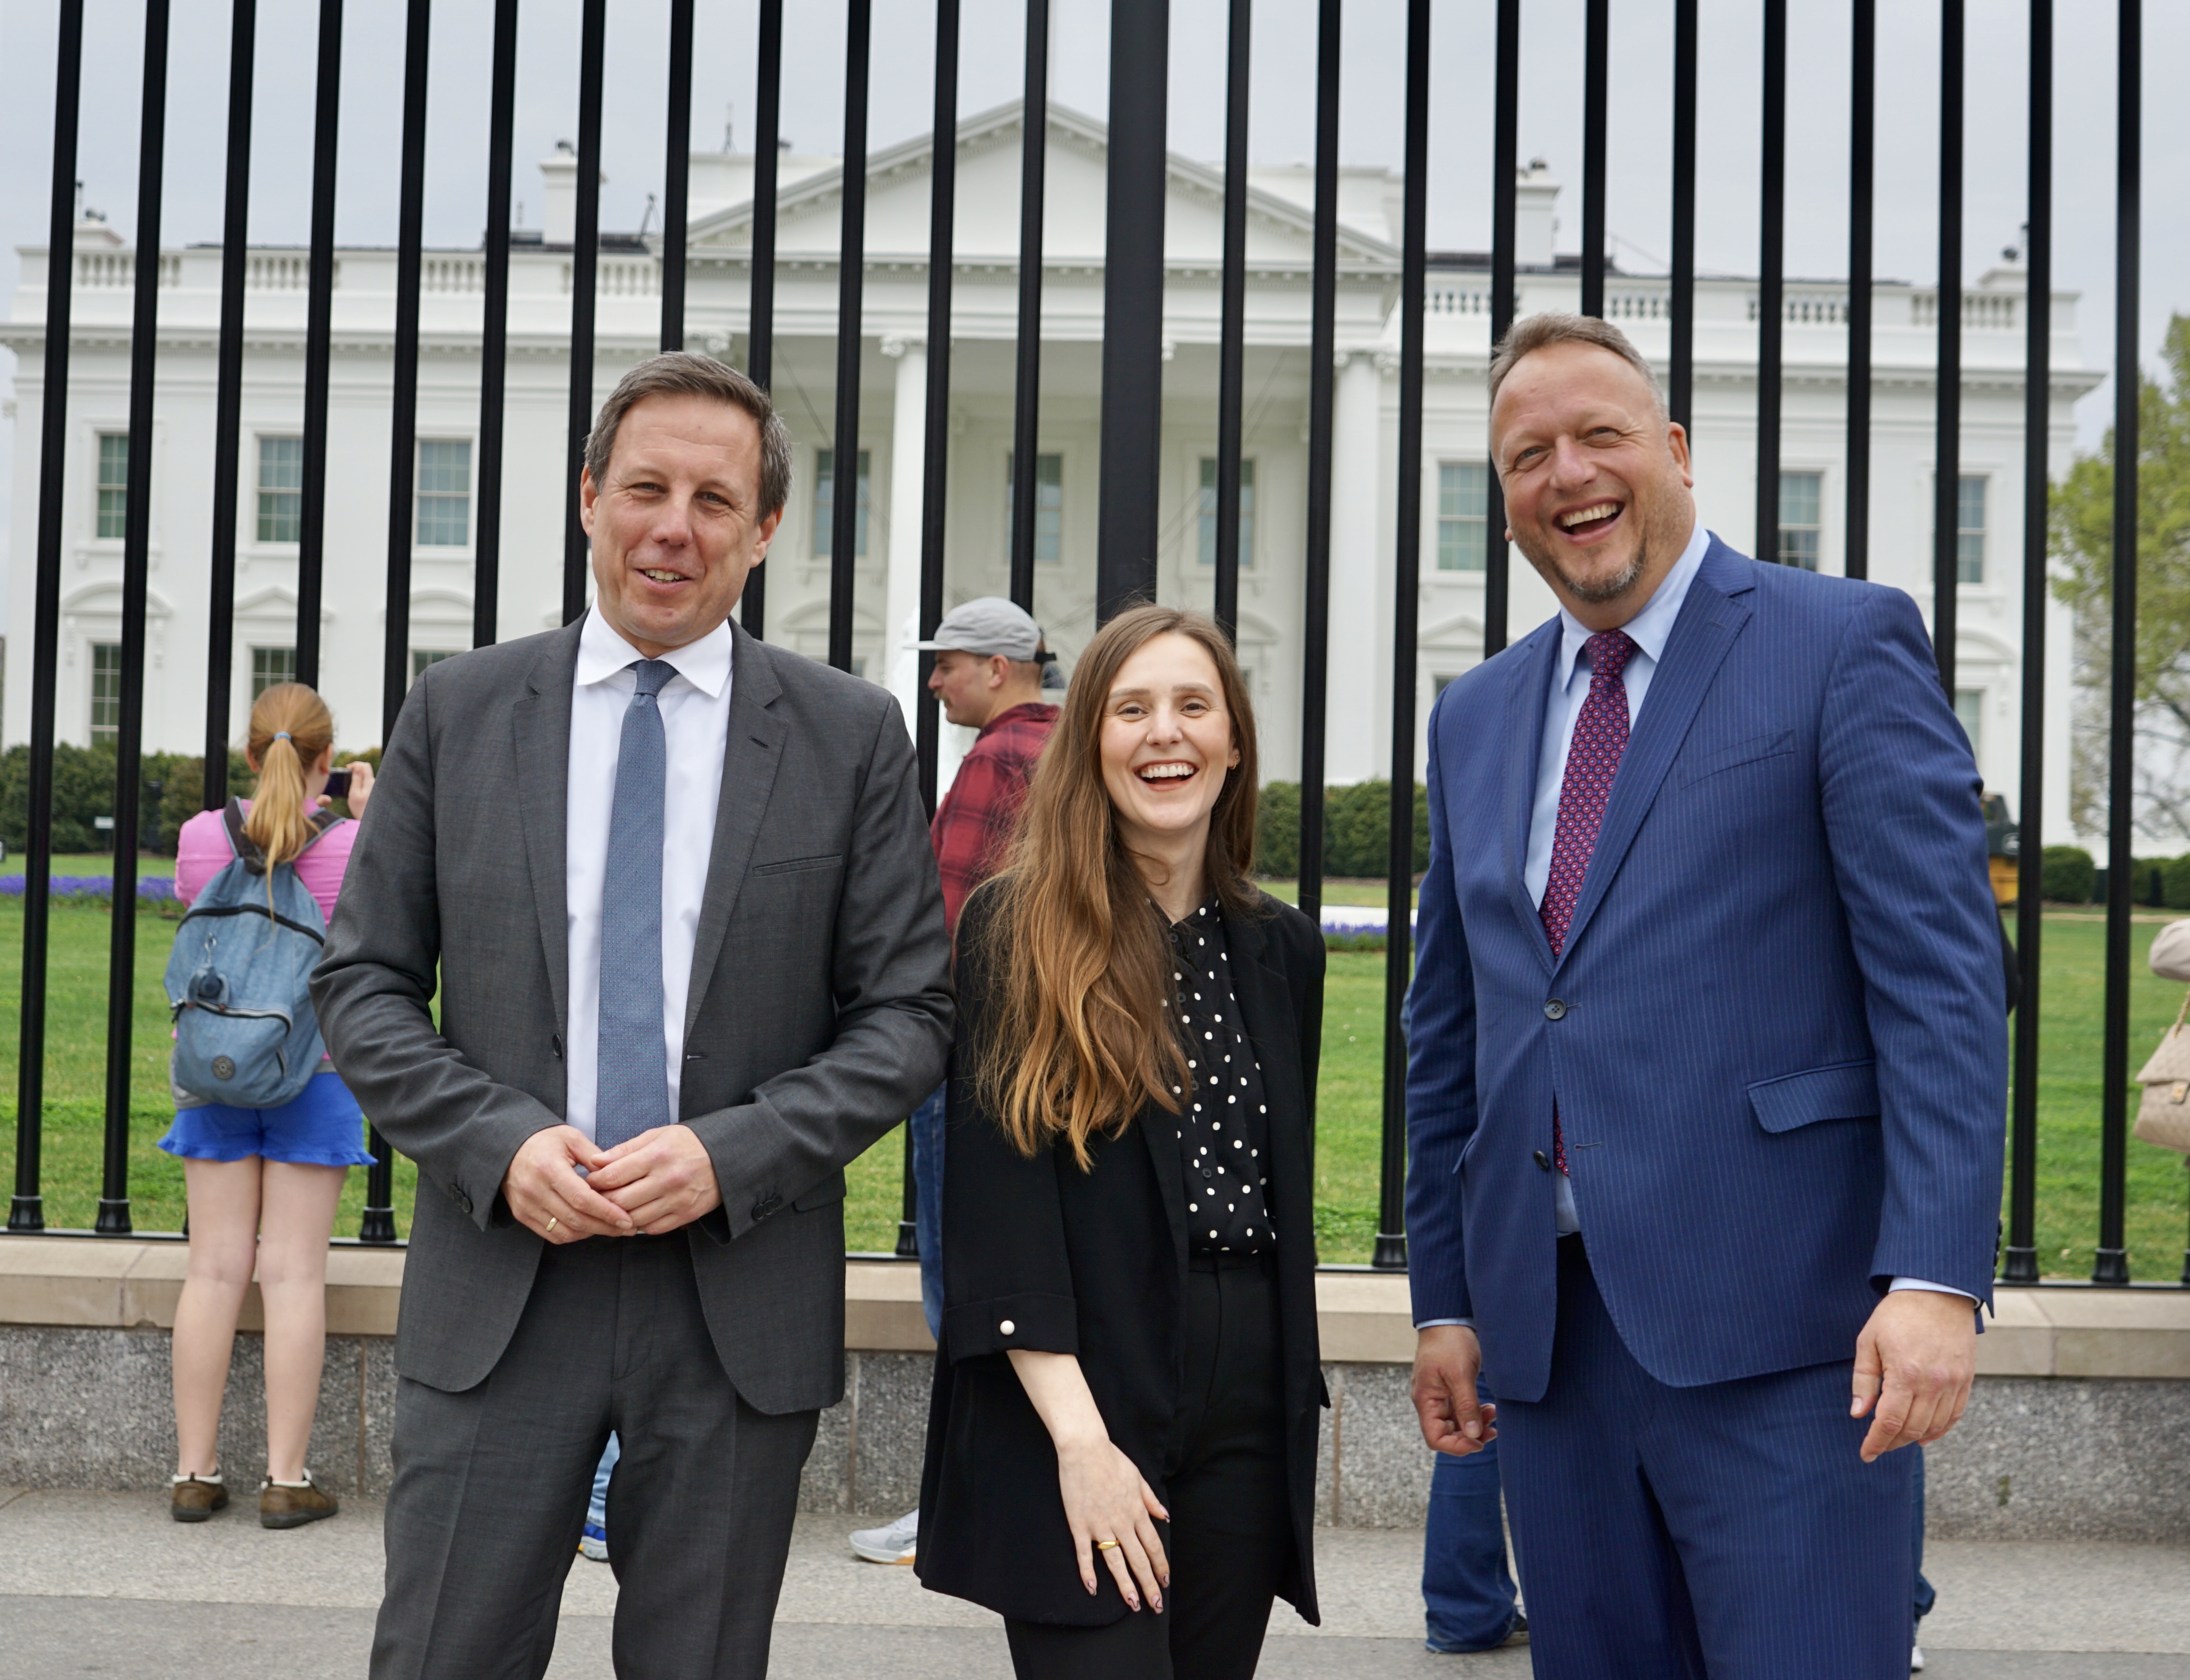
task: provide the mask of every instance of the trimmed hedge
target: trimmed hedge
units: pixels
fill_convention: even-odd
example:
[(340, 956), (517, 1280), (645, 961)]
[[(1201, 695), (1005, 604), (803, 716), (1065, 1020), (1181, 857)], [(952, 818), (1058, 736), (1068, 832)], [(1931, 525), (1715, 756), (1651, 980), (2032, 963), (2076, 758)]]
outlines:
[[(1325, 788), (1324, 873), (1328, 877), (1382, 878), (1388, 871), (1391, 784), (1386, 780)], [(1262, 789), (1257, 817), (1257, 870), (1272, 877), (1296, 877), (1299, 871), (1299, 824), (1301, 789), (1292, 782), (1271, 782)], [(1426, 787), (1418, 782), (1415, 787), (1412, 867), (1417, 875), (1427, 867), (1429, 819)]]
[(2044, 849), (2041, 860), (2041, 897), (2047, 901), (2079, 905), (2091, 903), (2096, 883), (2096, 867), (2091, 855), (2082, 849), (2070, 846), (2051, 846)]

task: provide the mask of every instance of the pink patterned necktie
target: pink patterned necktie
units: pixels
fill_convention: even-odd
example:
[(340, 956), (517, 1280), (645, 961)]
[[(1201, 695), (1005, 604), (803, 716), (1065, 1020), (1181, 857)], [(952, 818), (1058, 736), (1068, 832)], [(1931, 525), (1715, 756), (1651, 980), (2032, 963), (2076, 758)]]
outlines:
[[(1584, 644), (1590, 667), (1590, 686), (1576, 719), (1563, 771), (1549, 875), (1540, 912), (1554, 956), (1563, 952), (1605, 811), (1608, 796), (1630, 734), (1630, 716), (1622, 674), (1638, 647), (1623, 631), (1593, 633)], [(1554, 1165), (1562, 1174), (1569, 1170), (1556, 1106), (1554, 1113)]]

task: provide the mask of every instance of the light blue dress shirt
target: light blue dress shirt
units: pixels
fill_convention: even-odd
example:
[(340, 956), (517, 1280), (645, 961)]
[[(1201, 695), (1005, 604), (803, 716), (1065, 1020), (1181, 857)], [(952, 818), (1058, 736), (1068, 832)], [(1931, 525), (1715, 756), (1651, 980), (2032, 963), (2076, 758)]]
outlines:
[[(1585, 649), (1592, 632), (1562, 605), (1558, 615), (1563, 633), (1546, 709), (1523, 868), (1523, 882), (1532, 903), (1540, 907), (1547, 887), (1565, 766), (1578, 717), (1590, 686)], [(1698, 521), (1679, 558), (1639, 612), (1620, 627), (1637, 645), (1622, 675), (1631, 732), (1691, 585), (1710, 547), (1711, 534)], [(1582, 1227), (1568, 1174), (1554, 1173), (1556, 1229), (1561, 1237), (1578, 1233)], [(1963, 1293), (1919, 1280), (1896, 1277), (1891, 1289), (1916, 1288)], [(1421, 1328), (1437, 1323), (1467, 1324), (1467, 1320), (1426, 1321)]]

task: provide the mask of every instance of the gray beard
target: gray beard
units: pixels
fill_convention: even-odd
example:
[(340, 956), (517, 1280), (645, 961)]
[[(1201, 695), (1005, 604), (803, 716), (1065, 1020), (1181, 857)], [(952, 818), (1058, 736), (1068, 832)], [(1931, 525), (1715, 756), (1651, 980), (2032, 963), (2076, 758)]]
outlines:
[(1586, 584), (1573, 577), (1548, 556), (1540, 564), (1556, 576), (1562, 587), (1580, 599), (1593, 604), (1602, 604), (1619, 599), (1634, 587), (1647, 566), (1648, 545), (1639, 546), (1634, 559), (1625, 568), (1601, 583)]

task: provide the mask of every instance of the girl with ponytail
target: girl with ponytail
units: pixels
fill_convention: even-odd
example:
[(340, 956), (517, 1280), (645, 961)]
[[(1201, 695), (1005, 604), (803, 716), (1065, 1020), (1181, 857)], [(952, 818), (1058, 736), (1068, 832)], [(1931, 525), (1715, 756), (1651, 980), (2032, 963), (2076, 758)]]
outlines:
[[(170, 1501), (176, 1521), (203, 1521), (229, 1502), (218, 1455), (218, 1426), (238, 1316), (255, 1269), (264, 1303), (268, 1466), (260, 1492), (260, 1523), (288, 1529), (335, 1513), (336, 1499), (314, 1484), (304, 1462), (319, 1394), (325, 1338), (325, 1269), (333, 1220), (349, 1167), (369, 1165), (360, 1107), (325, 1059), (299, 1097), (273, 1110), (234, 1108), (174, 1086), (176, 1120), (159, 1146), (184, 1161), (189, 1207), (189, 1265), (173, 1332), (173, 1389), (179, 1459)], [(252, 708), (244, 754), (258, 777), (252, 797), (190, 818), (178, 835), (176, 893), (189, 905), (224, 869), (241, 866), (264, 875), (270, 906), (276, 871), (289, 867), (318, 905), (323, 922), (331, 917), (373, 782), (369, 763), (349, 765), (329, 798), (334, 724), (324, 701), (309, 686), (287, 682), (264, 690)]]

